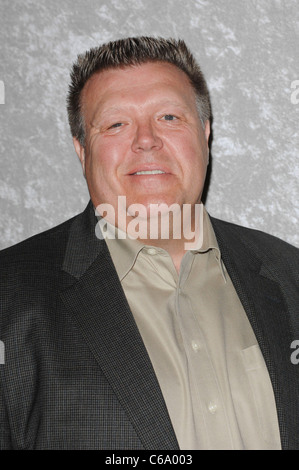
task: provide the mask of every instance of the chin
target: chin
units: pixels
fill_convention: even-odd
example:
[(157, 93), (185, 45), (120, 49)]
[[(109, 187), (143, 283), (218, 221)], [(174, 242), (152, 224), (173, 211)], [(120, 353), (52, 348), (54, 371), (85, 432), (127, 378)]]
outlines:
[(132, 204), (141, 204), (145, 206), (146, 207), (148, 207), (153, 204), (158, 205), (162, 204), (166, 204), (170, 206), (172, 204), (178, 203), (178, 199), (174, 197), (175, 192), (171, 192), (173, 193), (167, 195), (165, 194), (161, 194), (157, 193), (151, 194), (145, 194), (137, 195), (134, 197), (127, 197), (127, 206), (131, 205)]

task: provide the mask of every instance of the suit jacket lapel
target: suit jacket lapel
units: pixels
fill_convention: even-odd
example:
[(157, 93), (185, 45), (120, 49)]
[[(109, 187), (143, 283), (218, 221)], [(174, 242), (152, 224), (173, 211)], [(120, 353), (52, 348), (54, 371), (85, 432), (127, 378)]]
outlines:
[(173, 449), (178, 448), (177, 442), (160, 388), (143, 342), (130, 310), (112, 262), (106, 243), (95, 236), (95, 218), (91, 204), (86, 211), (74, 221), (71, 231), (63, 269), (73, 276), (74, 283), (60, 295), (65, 305), (77, 323), (85, 340), (139, 435), (145, 449)]
[(295, 430), (299, 423), (298, 402), (298, 374), (290, 360), (291, 351), (290, 346), (294, 338), (292, 331), (291, 312), (286, 304), (284, 296), (278, 281), (271, 273), (271, 266), (264, 263), (260, 259), (240, 237), (237, 227), (212, 218), (214, 228), (222, 255), (222, 258), (251, 324), (264, 357), (270, 376), (276, 401), (282, 444), (282, 448), (298, 448), (298, 434)]

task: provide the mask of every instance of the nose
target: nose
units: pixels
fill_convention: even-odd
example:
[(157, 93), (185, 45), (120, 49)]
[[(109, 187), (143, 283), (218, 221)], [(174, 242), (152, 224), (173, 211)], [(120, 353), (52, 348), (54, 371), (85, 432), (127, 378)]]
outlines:
[(132, 144), (132, 149), (134, 152), (147, 151), (157, 150), (161, 148), (163, 144), (161, 139), (158, 135), (153, 123), (149, 121), (143, 122), (137, 124), (135, 135)]

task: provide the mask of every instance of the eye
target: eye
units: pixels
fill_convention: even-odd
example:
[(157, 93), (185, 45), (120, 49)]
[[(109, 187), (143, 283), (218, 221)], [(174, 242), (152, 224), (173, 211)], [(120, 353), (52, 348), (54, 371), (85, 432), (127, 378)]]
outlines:
[(122, 123), (116, 123), (112, 125), (108, 128), (110, 129), (117, 128), (122, 126)]
[(167, 121), (173, 121), (177, 119), (177, 117), (171, 114), (167, 114), (165, 115), (164, 115), (162, 119), (166, 120)]

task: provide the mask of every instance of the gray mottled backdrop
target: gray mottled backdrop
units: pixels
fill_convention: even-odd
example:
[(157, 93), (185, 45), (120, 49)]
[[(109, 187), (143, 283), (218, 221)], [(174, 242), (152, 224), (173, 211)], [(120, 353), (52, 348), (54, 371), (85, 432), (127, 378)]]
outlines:
[(73, 149), (66, 116), (65, 103), (70, 68), (78, 53), (105, 41), (132, 35), (154, 35), (184, 38), (199, 61), (206, 76), (211, 94), (214, 118), (213, 126), (212, 169), (206, 206), (212, 215), (244, 225), (264, 230), (299, 246), (299, 198), (298, 127), (299, 105), (299, 3), (293, 0), (65, 0), (0, 0), (1, 42), (0, 81), (0, 149), (1, 153), (0, 180), (0, 247), (4, 248), (57, 224), (81, 211), (88, 201), (88, 194), (77, 157)]

